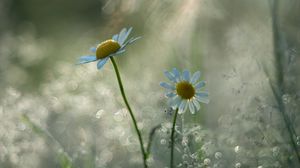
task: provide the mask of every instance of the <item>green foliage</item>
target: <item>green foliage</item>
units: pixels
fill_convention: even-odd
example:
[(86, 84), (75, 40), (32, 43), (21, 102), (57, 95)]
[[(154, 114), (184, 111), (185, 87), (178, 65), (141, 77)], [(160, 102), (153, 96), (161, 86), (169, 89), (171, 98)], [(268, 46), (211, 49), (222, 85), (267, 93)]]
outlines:
[[(58, 145), (60, 145), (53, 137), (49, 132), (40, 127), (31, 121), (29, 117), (25, 114), (22, 114), (21, 119), (22, 122), (30, 128), (33, 132), (39, 136), (40, 136), (47, 139), (48, 141), (49, 139), (51, 140)], [(61, 148), (56, 152), (59, 154), (57, 154), (59, 162), (61, 168), (72, 168), (72, 163), (71, 158), (67, 155), (69, 154), (65, 153)]]
[(58, 154), (59, 164), (60, 162), (60, 168), (72, 168), (72, 162), (71, 161), (63, 151), (62, 153)]
[(45, 131), (41, 128), (32, 122), (29, 117), (25, 114), (22, 114), (21, 119), (21, 121), (25, 124), (35, 133), (40, 136), (44, 136), (43, 137), (47, 135)]

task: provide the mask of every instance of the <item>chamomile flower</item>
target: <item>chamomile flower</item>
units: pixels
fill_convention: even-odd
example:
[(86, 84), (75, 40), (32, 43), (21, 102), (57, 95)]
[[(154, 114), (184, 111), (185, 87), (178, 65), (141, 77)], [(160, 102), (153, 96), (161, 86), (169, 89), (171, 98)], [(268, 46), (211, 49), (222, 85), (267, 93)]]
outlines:
[(112, 36), (112, 39), (109, 39), (99, 44), (95, 47), (92, 47), (90, 50), (95, 53), (94, 55), (90, 55), (82, 56), (79, 58), (78, 64), (83, 64), (91, 62), (98, 61), (97, 66), (98, 69), (101, 69), (103, 67), (110, 57), (116, 56), (120, 54), (125, 52), (125, 47), (130, 44), (131, 44), (140, 38), (141, 37), (131, 38), (128, 41), (127, 39), (132, 30), (132, 26), (128, 30), (124, 27), (119, 33)]
[(203, 103), (209, 103), (208, 94), (208, 92), (200, 90), (205, 86), (206, 82), (204, 81), (199, 81), (200, 75), (200, 71), (198, 71), (191, 75), (191, 74), (188, 70), (184, 70), (181, 75), (180, 72), (175, 68), (171, 71), (165, 71), (164, 73), (167, 78), (172, 82), (170, 83), (162, 82), (161, 81), (160, 86), (164, 87), (167, 91), (166, 93), (166, 97), (169, 98), (168, 102), (171, 107), (175, 109), (179, 108), (178, 109), (178, 113), (180, 114), (184, 113), (187, 109), (193, 114), (198, 111), (200, 110), (200, 102)]

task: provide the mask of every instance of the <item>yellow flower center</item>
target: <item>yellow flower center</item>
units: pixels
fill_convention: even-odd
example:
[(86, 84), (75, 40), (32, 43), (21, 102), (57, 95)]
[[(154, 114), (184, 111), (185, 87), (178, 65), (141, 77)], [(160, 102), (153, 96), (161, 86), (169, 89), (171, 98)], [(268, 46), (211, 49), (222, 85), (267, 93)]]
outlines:
[(182, 81), (176, 84), (176, 91), (179, 96), (184, 99), (190, 99), (194, 97), (195, 93), (195, 89), (189, 82), (185, 81)]
[(113, 53), (114, 53), (119, 50), (121, 46), (120, 47), (119, 43), (111, 39), (107, 40), (99, 44), (96, 49), (96, 58), (98, 59), (102, 59)]

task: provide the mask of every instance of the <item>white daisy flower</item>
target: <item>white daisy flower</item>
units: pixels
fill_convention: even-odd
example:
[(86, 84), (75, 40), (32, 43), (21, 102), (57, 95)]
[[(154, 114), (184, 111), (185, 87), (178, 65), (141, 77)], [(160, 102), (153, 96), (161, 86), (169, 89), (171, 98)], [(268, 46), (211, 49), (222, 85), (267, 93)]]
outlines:
[(125, 47), (130, 44), (131, 44), (140, 38), (141, 37), (131, 38), (128, 41), (127, 39), (130, 34), (132, 30), (132, 26), (128, 30), (124, 27), (119, 33), (112, 36), (112, 39), (109, 39), (97, 45), (97, 47), (92, 47), (90, 50), (95, 53), (95, 55), (91, 55), (81, 56), (79, 59), (77, 64), (83, 64), (91, 62), (98, 61), (97, 66), (98, 69), (101, 69), (105, 64), (111, 56), (112, 57), (121, 54), (125, 52)]
[(164, 87), (167, 91), (166, 93), (166, 97), (169, 98), (168, 102), (171, 107), (175, 109), (179, 108), (178, 109), (178, 113), (180, 114), (184, 113), (187, 109), (193, 114), (198, 111), (200, 110), (200, 102), (203, 103), (209, 103), (208, 95), (208, 91), (202, 91), (201, 89), (205, 86), (206, 82), (204, 81), (199, 81), (200, 75), (200, 71), (195, 72), (192, 76), (188, 70), (184, 70), (181, 75), (180, 72), (175, 68), (171, 71), (165, 71), (164, 73), (167, 78), (172, 82), (170, 83), (162, 82), (161, 81), (160, 86)]

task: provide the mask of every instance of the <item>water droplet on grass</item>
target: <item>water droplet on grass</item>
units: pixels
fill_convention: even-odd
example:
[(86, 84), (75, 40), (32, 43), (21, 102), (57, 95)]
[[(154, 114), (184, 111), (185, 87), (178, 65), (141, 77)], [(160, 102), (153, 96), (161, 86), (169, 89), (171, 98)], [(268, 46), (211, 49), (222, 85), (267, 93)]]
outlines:
[(182, 142), (181, 142), (183, 146), (187, 146), (188, 144), (188, 137), (184, 136), (183, 138), (182, 136)]
[(212, 161), (208, 158), (206, 158), (207, 159), (204, 159), (203, 163), (205, 164), (203, 165), (207, 165), (206, 166), (210, 164), (211, 162)]
[(188, 155), (187, 154), (183, 154), (182, 157), (183, 160), (187, 160), (188, 159)]
[(18, 127), (19, 130), (24, 131), (26, 129), (26, 125), (22, 123), (19, 123), (17, 127)]
[(241, 163), (236, 163), (235, 166), (235, 168), (241, 168)]
[(216, 160), (217, 159), (221, 159), (223, 155), (221, 152), (216, 152), (215, 155)]
[(280, 152), (280, 148), (276, 146), (277, 147), (274, 147), (272, 148), (273, 156), (276, 157), (278, 156)]
[(288, 104), (290, 102), (291, 98), (289, 94), (285, 94), (282, 96), (282, 100), (284, 104)]
[(238, 153), (240, 152), (240, 146), (236, 146), (234, 149), (235, 152)]
[(163, 146), (164, 145), (167, 143), (166, 139), (161, 139), (160, 142)]
[(114, 112), (114, 117), (113, 117), (115, 120), (120, 122), (121, 121), (126, 117), (127, 111), (124, 107), (123, 109), (121, 109), (115, 113)]
[(191, 156), (192, 159), (198, 159), (198, 154), (197, 153), (193, 153)]
[(297, 136), (296, 138), (296, 142), (299, 147), (300, 145), (300, 136)]
[(105, 110), (101, 109), (97, 111), (95, 116), (98, 120), (99, 119), (103, 116), (104, 111)]

